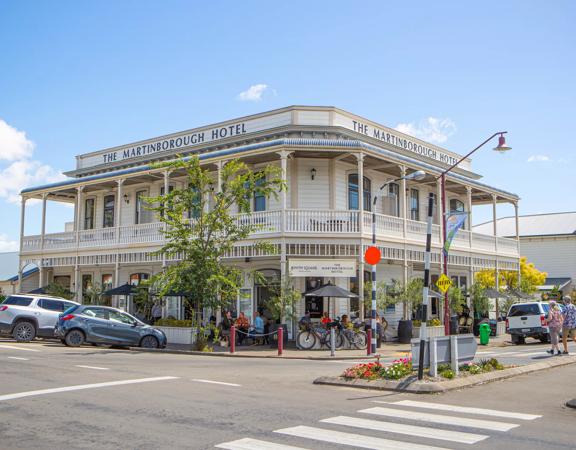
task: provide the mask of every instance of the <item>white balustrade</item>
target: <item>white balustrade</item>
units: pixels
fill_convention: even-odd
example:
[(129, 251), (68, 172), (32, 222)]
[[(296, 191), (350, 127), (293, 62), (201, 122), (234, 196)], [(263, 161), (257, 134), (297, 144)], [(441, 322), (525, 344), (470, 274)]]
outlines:
[(274, 210), (272, 211), (265, 211), (240, 214), (236, 215), (236, 225), (249, 226), (254, 230), (252, 234), (276, 233), (281, 231), (281, 210)]
[[(105, 228), (62, 233), (46, 234), (44, 238), (44, 250), (58, 250), (75, 248), (77, 239), (79, 248), (97, 248), (131, 244), (161, 244), (165, 241), (162, 230), (165, 225), (160, 222), (123, 226), (119, 228)], [(354, 235), (360, 232), (360, 213), (356, 210), (321, 210), (289, 209), (285, 212), (286, 232), (317, 235)], [(251, 235), (260, 235), (280, 233), (282, 229), (282, 210), (274, 210), (235, 215), (236, 224), (248, 225), (256, 229)], [(401, 218), (376, 213), (376, 233), (379, 240), (388, 237), (403, 237), (404, 223)], [(407, 240), (425, 245), (427, 226), (425, 222), (406, 220)], [(491, 252), (495, 252), (496, 242), (494, 236), (472, 233), (472, 249)], [(513, 239), (498, 238), (498, 252), (508, 255), (519, 255), (517, 241)], [(23, 237), (23, 252), (38, 252), (41, 246), (41, 235)], [(456, 235), (452, 245), (457, 248), (470, 248), (470, 231), (460, 229)], [(365, 210), (362, 216), (365, 235), (371, 233), (372, 213)], [(433, 225), (432, 243), (438, 246), (441, 242), (439, 225)]]
[(159, 243), (163, 241), (164, 237), (161, 231), (163, 228), (163, 223), (159, 222), (155, 222), (151, 223), (134, 225), (120, 227), (120, 235), (119, 244), (145, 243)]
[(473, 245), (475, 249), (490, 251), (495, 251), (495, 237), (493, 236), (477, 233), (473, 233)]
[(286, 210), (286, 232), (309, 233), (359, 233), (359, 212), (350, 210)]
[(44, 250), (55, 249), (67, 249), (76, 247), (76, 232), (63, 232), (59, 233), (46, 234), (44, 238)]
[(106, 228), (95, 229), (89, 230), (83, 230), (79, 232), (78, 246), (82, 248), (91, 247), (96, 247), (107, 246), (112, 245), (116, 243), (116, 228), (108, 227)]

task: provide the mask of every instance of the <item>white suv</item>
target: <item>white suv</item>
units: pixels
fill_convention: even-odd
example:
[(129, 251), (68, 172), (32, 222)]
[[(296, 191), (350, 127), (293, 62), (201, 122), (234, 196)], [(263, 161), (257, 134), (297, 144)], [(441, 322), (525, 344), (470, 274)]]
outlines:
[(0, 305), (0, 332), (11, 334), (13, 338), (20, 342), (27, 342), (33, 340), (36, 336), (47, 337), (53, 337), (55, 328), (60, 314), (72, 306), (79, 304), (65, 299), (43, 295), (18, 294), (9, 296)]
[(549, 304), (545, 302), (527, 302), (513, 304), (507, 314), (506, 325), (507, 333), (511, 334), (512, 343), (517, 344), (525, 344), (525, 337), (532, 337), (538, 339), (543, 343), (550, 342), (550, 337), (549, 330), (546, 319), (549, 311)]

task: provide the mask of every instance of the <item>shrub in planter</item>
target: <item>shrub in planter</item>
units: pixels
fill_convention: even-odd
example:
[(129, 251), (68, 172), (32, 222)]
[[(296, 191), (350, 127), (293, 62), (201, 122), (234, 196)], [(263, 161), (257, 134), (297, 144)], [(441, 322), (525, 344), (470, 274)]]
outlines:
[(180, 320), (168, 318), (158, 319), (154, 324), (155, 326), (176, 327), (190, 328), (192, 325), (192, 321), (190, 320)]
[(383, 366), (378, 362), (363, 364), (359, 364), (345, 370), (342, 376), (348, 379), (357, 379), (374, 380), (378, 379), (393, 380), (397, 380), (406, 377), (412, 373), (412, 362), (410, 358), (394, 360), (390, 366)]

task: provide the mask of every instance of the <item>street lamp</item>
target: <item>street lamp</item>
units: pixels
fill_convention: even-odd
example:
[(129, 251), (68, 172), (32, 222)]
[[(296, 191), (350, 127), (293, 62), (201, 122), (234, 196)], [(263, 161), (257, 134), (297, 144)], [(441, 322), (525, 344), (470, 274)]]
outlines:
[[(372, 212), (372, 245), (376, 246), (376, 219), (375, 206), (378, 195), (385, 187), (394, 182), (402, 180), (413, 180), (415, 181), (422, 180), (426, 175), (424, 171), (419, 170), (406, 175), (389, 181), (383, 184), (379, 189), (373, 199)], [(376, 322), (376, 312), (377, 308), (376, 297), (376, 268), (377, 264), (372, 264), (372, 294), (371, 301), (372, 299), (371, 318), (372, 340), (370, 344), (370, 354), (374, 355), (376, 352), (376, 329), (377, 331)], [(363, 187), (363, 180), (359, 180), (359, 187)], [(364, 194), (361, 190), (360, 196)], [(405, 195), (404, 191), (401, 195)]]
[[(512, 148), (506, 144), (505, 135), (508, 131), (504, 131), (495, 133), (439, 175), (436, 179), (440, 179), (441, 185), (441, 198), (443, 231), (442, 236), (442, 248), (445, 248), (446, 240), (446, 224), (447, 220), (446, 213), (446, 196), (445, 187), (446, 175), (462, 162), (495, 137), (499, 135), (498, 145), (493, 150), (503, 154)], [(446, 291), (444, 295), (444, 322), (445, 334), (446, 336), (450, 335), (450, 315), (448, 295), (448, 291)], [(447, 267), (448, 259), (447, 252), (443, 250), (443, 274), (447, 276)]]

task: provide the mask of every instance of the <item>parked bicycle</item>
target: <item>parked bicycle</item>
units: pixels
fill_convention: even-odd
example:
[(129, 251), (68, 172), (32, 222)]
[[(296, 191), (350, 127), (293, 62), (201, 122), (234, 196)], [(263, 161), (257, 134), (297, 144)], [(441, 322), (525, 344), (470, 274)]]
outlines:
[(315, 347), (317, 342), (320, 344), (320, 348), (330, 348), (330, 329), (335, 328), (335, 347), (338, 349), (344, 346), (346, 340), (350, 347), (354, 347), (358, 349), (365, 349), (367, 344), (367, 338), (365, 333), (357, 328), (353, 329), (344, 329), (340, 323), (339, 319), (328, 324), (327, 328), (317, 327), (310, 325), (305, 326), (298, 334), (296, 340), (298, 348), (305, 350), (309, 350)]

